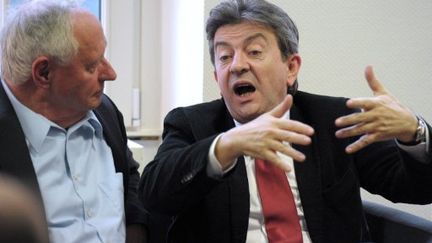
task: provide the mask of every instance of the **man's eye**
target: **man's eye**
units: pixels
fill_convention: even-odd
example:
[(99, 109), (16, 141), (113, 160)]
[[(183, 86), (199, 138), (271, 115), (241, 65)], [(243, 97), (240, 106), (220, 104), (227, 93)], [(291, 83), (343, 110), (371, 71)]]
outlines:
[(221, 61), (226, 61), (231, 57), (227, 55), (222, 55), (224, 56), (220, 56), (219, 59)]
[(94, 73), (96, 70), (96, 65), (90, 65), (86, 67), (86, 71), (90, 73)]
[(262, 52), (258, 50), (253, 50), (248, 53), (252, 56), (257, 56), (261, 55)]

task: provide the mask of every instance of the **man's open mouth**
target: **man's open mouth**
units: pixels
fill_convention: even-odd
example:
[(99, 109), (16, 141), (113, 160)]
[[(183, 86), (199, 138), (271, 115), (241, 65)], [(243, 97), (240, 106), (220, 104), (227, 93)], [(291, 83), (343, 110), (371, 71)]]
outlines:
[(255, 92), (256, 89), (253, 85), (249, 84), (240, 84), (234, 87), (234, 89), (235, 94), (242, 96), (251, 93)]

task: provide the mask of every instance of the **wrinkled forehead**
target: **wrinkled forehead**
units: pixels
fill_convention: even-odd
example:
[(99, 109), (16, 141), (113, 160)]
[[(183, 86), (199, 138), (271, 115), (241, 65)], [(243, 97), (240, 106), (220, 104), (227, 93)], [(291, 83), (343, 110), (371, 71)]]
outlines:
[(245, 29), (257, 31), (263, 31), (270, 32), (274, 34), (276, 34), (274, 28), (273, 28), (268, 24), (255, 21), (245, 20), (243, 20), (239, 22), (227, 23), (219, 26), (216, 30), (213, 37), (215, 38), (218, 33), (222, 29), (240, 30)]
[(85, 45), (83, 46), (90, 45), (95, 42), (102, 42), (106, 43), (106, 41), (101, 24), (100, 23), (96, 16), (85, 10), (75, 10), (71, 15), (72, 21), (72, 27), (74, 35), (77, 40), (80, 44), (80, 46)]
[(72, 20), (72, 25), (73, 33), (78, 45), (78, 54), (77, 58), (84, 62), (98, 59), (103, 56), (105, 51), (106, 45), (106, 40), (103, 31), (102, 27), (98, 19), (94, 15), (89, 12), (85, 10), (79, 10), (74, 12), (71, 16)]
[(216, 47), (221, 44), (228, 42), (236, 43), (248, 43), (259, 39), (263, 40), (267, 42), (277, 42), (277, 38), (272, 28), (266, 25), (254, 22), (240, 22), (242, 23), (230, 24), (224, 25), (218, 28), (215, 34), (214, 39), (214, 46)]
[(104, 35), (102, 27), (99, 21), (96, 16), (85, 10), (79, 10), (74, 12), (71, 16), (72, 20), (72, 27), (74, 36), (79, 46), (79, 52), (88, 51), (104, 52), (106, 45), (106, 39)]

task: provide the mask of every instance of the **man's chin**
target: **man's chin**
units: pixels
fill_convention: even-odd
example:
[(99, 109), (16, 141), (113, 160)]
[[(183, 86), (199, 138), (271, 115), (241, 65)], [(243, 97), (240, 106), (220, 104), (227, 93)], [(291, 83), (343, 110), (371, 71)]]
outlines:
[(229, 112), (235, 120), (241, 123), (246, 123), (253, 120), (262, 114), (260, 104), (257, 102), (249, 102), (242, 104), (238, 104), (231, 106), (231, 107), (227, 104)]
[(235, 114), (232, 114), (233, 118), (237, 121), (243, 124), (251, 121), (255, 119), (261, 115), (260, 113), (256, 112), (239, 112)]
[(102, 96), (98, 96), (100, 97), (94, 98), (89, 104), (89, 108), (88, 106), (89, 110), (90, 110), (94, 109), (100, 106), (102, 102)]

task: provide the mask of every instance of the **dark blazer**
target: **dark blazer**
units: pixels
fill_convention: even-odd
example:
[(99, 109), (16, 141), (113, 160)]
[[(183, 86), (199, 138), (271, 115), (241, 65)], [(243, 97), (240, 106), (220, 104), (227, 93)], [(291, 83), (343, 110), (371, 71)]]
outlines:
[[(345, 148), (353, 139), (337, 139), (334, 134), (337, 129), (334, 124), (335, 118), (354, 112), (346, 107), (344, 98), (334, 98), (297, 92), (290, 115), (291, 119), (301, 121), (314, 127), (315, 131), (310, 146), (294, 146), (306, 155), (305, 163), (295, 163), (295, 171), (308, 230), (313, 242), (357, 242), (368, 239), (368, 233), (364, 218), (360, 195), (360, 185), (372, 193), (378, 193), (393, 201), (424, 204), (432, 202), (432, 169), (431, 158), (428, 159), (429, 164), (420, 163), (398, 148), (394, 141), (375, 143), (352, 155), (344, 153)], [(239, 157), (236, 167), (220, 180), (208, 177), (206, 173), (210, 145), (217, 135), (234, 127), (233, 121), (222, 99), (211, 102), (173, 110), (166, 116), (164, 124), (163, 141), (153, 161), (148, 164), (143, 172), (140, 184), (140, 191), (142, 200), (148, 210), (169, 215), (173, 218), (168, 237), (168, 242), (209, 243), (242, 243), (246, 240), (249, 212), (249, 196), (247, 176), (243, 157)]]
[[(104, 95), (100, 106), (94, 111), (102, 125), (105, 140), (112, 150), (116, 171), (123, 173), (123, 178), (125, 205), (126, 224), (143, 224), (147, 222), (147, 214), (138, 198), (137, 191), (137, 187), (139, 182), (138, 163), (132, 158), (132, 154), (127, 145), (127, 139), (123, 119), (121, 114), (110, 99)], [(26, 142), (25, 137), (15, 112), (0, 82), (0, 172), (9, 174), (16, 177), (22, 182), (33, 190), (37, 196), (41, 199), (40, 189), (38, 183)]]

